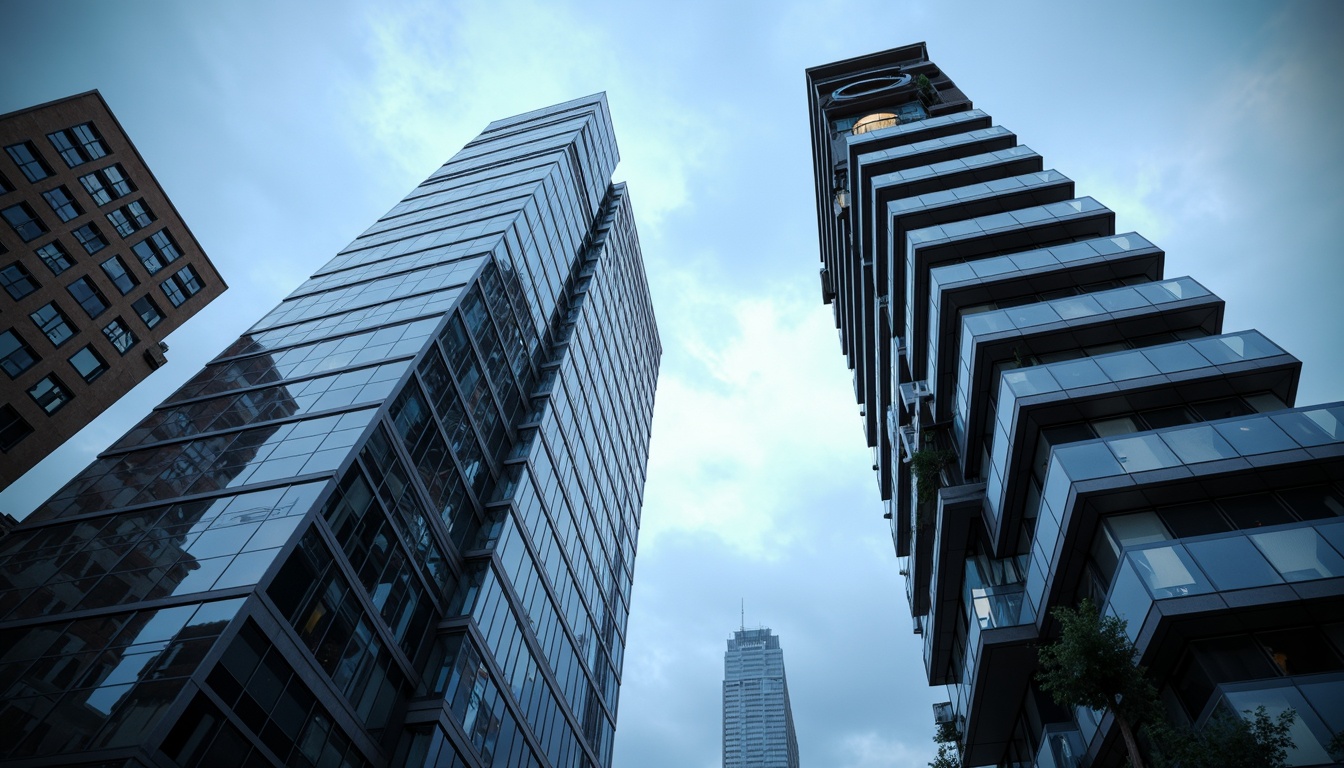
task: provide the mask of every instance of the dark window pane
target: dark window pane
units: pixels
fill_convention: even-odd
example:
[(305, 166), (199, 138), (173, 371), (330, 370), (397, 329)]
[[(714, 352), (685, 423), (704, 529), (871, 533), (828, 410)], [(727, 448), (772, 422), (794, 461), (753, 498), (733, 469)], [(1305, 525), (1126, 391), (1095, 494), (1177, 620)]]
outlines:
[(84, 248), (87, 253), (92, 254), (107, 246), (107, 242), (94, 224), (87, 224), (73, 230), (72, 233)]
[(175, 276), (163, 282), (161, 287), (165, 295), (174, 307), (180, 306), (186, 301), (187, 297), (179, 285)]
[(75, 167), (86, 161), (81, 150), (74, 142), (73, 137), (65, 131), (58, 131), (47, 135), (49, 140), (58, 153), (69, 167)]
[(53, 375), (48, 375), (37, 382), (33, 387), (29, 388), (28, 393), (41, 408), (49, 415), (57, 411), (73, 397), (70, 391)]
[(38, 154), (31, 142), (24, 142), (6, 147), (6, 151), (30, 182), (36, 182), (50, 175), (50, 169)]
[(1183, 538), (1225, 532), (1233, 529), (1212, 502), (1204, 501), (1158, 509), (1158, 513), (1162, 520), (1177, 538)]
[(138, 283), (119, 257), (114, 256), (101, 264), (102, 269), (122, 295), (129, 293)]
[(102, 173), (114, 192), (113, 196), (114, 198), (123, 196), (135, 191), (136, 187), (126, 176), (121, 166), (117, 164), (104, 169)]
[(58, 241), (54, 241), (36, 249), (35, 253), (53, 274), (58, 275), (71, 267), (73, 263), (68, 254)]
[(13, 299), (18, 300), (35, 291), (38, 286), (26, 268), (18, 261), (0, 269), (0, 283)]
[(193, 296), (200, 291), (203, 286), (202, 282), (197, 274), (191, 266), (185, 266), (176, 273), (177, 278), (187, 296)]
[(0, 334), (0, 365), (11, 378), (16, 377), (34, 364), (40, 359), (19, 335), (12, 330), (8, 330)]
[(138, 339), (135, 335), (125, 324), (119, 316), (103, 328), (103, 333), (117, 350), (122, 356), (137, 343)]
[(164, 316), (155, 302), (149, 296), (145, 296), (132, 303), (132, 307), (137, 313), (141, 320), (147, 328), (152, 328), (162, 321)]
[(118, 233), (123, 237), (129, 236), (135, 232), (137, 228), (131, 221), (124, 207), (110, 212), (106, 214), (107, 220)]
[(45, 305), (29, 315), (31, 319), (54, 346), (59, 346), (74, 335), (74, 331), (65, 315), (53, 302)]
[(67, 290), (70, 294), (91, 318), (95, 318), (108, 308), (108, 303), (100, 291), (86, 278), (80, 278), (68, 286)]
[(63, 222), (67, 222), (77, 217), (83, 213), (82, 209), (64, 186), (61, 186), (43, 193), (44, 198), (53, 211)]
[(112, 195), (100, 172), (94, 172), (80, 177), (81, 184), (96, 204), (100, 206), (111, 201)]
[(1279, 491), (1279, 497), (1302, 519), (1318, 519), (1344, 515), (1344, 496), (1332, 486), (1323, 485)]
[(155, 220), (155, 217), (141, 199), (127, 204), (126, 209), (131, 219), (135, 224), (137, 229), (147, 226)]
[(47, 229), (28, 205), (24, 203), (19, 203), (6, 208), (0, 213), (18, 236), (26, 242), (33, 240), (45, 233)]
[(106, 155), (107, 151), (99, 133), (92, 123), (85, 123), (76, 126), (71, 129), (75, 139), (81, 147), (86, 157), (91, 160), (100, 158)]
[(106, 362), (93, 350), (91, 346), (86, 346), (69, 359), (70, 363), (85, 381), (91, 382), (108, 369)]
[(1295, 517), (1280, 505), (1273, 494), (1264, 493), (1223, 499), (1218, 502), (1237, 528), (1242, 529), (1293, 522)]
[(16, 446), (21, 440), (34, 431), (32, 427), (24, 420), (12, 406), (7, 403), (0, 406), (0, 451), (7, 452)]

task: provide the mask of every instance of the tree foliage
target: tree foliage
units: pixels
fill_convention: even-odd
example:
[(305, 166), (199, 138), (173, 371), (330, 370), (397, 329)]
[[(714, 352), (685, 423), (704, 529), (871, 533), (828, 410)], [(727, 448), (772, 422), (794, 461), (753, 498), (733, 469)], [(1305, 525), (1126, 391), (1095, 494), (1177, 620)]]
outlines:
[(1253, 712), (1245, 710), (1253, 719), (1249, 721), (1225, 710), (1219, 712), (1199, 731), (1187, 727), (1175, 728), (1164, 725), (1156, 725), (1148, 729), (1154, 748), (1154, 764), (1159, 768), (1286, 768), (1287, 754), (1295, 745), (1290, 733), (1295, 716), (1294, 710), (1288, 709), (1271, 718), (1262, 705)]
[(1076, 610), (1062, 605), (1051, 612), (1062, 627), (1059, 641), (1040, 649), (1037, 679), (1043, 689), (1059, 704), (1066, 707), (1084, 707), (1112, 712), (1121, 731), (1132, 766), (1142, 768), (1143, 763), (1134, 734), (1136, 726), (1154, 717), (1158, 711), (1156, 690), (1141, 667), (1135, 666), (1136, 648), (1125, 633), (1126, 621), (1115, 617), (1102, 616), (1090, 599), (1084, 599)]
[(939, 724), (934, 740), (938, 745), (938, 751), (934, 760), (928, 764), (930, 768), (961, 768), (961, 760), (955, 746), (960, 739), (960, 734), (953, 723), (945, 722)]

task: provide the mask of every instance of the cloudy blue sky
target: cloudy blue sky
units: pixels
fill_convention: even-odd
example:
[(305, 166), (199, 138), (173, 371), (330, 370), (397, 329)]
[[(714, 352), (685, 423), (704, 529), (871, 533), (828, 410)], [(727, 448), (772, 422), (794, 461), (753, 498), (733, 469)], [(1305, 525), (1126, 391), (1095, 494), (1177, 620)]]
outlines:
[(844, 768), (923, 766), (933, 754), (931, 704), (945, 697), (923, 686), (922, 666), (829, 308), (820, 304), (804, 68), (919, 40), (969, 96), (1089, 194), (1116, 210), (1120, 230), (1137, 230), (1167, 249), (1168, 276), (1191, 274), (1228, 301), (1226, 329), (1258, 328), (1305, 361), (1299, 403), (1340, 399), (1344, 362), (1340, 213), (1344, 208), (1343, 3), (986, 3), (806, 0), (643, 2), (200, 3), (4, 2), (0, 47), (0, 113), (98, 87), (232, 289), (171, 338), (170, 364), (0, 497), (0, 508), (22, 517), (493, 119), (604, 89), (609, 96), (622, 156), (617, 178), (630, 184), (664, 348), (615, 752), (616, 768), (708, 768), (719, 764), (721, 655), (744, 598), (748, 625), (767, 624), (782, 636), (803, 764)]

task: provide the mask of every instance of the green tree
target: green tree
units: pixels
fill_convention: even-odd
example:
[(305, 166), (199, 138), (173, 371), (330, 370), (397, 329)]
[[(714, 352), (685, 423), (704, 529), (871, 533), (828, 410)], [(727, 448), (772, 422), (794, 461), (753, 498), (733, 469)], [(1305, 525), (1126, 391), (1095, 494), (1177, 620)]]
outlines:
[(1286, 768), (1288, 751), (1295, 745), (1290, 733), (1295, 716), (1294, 710), (1288, 709), (1271, 718), (1263, 705), (1253, 712), (1245, 711), (1254, 718), (1249, 721), (1222, 709), (1199, 731), (1186, 727), (1174, 728), (1159, 724), (1146, 729), (1155, 748), (1154, 763), (1159, 768)]
[(1057, 642), (1040, 648), (1037, 680), (1059, 705), (1072, 708), (1083, 706), (1112, 713), (1119, 728), (1133, 768), (1145, 768), (1136, 737), (1136, 728), (1155, 716), (1157, 709), (1156, 690), (1141, 667), (1136, 666), (1136, 648), (1125, 633), (1126, 621), (1115, 617), (1101, 615), (1090, 599), (1084, 599), (1076, 610), (1062, 605), (1051, 612), (1061, 626), (1061, 635)]
[(939, 745), (937, 754), (934, 760), (928, 764), (930, 768), (961, 768), (961, 761), (955, 745), (960, 740), (960, 735), (952, 723), (940, 723), (933, 740)]

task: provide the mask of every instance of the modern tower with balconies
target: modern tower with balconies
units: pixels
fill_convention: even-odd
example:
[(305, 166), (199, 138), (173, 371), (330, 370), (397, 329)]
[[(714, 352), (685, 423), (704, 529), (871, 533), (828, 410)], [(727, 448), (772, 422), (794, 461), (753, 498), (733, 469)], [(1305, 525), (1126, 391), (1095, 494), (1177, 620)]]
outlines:
[(1166, 253), (1137, 232), (1118, 231), (1114, 214), (978, 108), (929, 57), (922, 42), (807, 70), (823, 300), (832, 306), (875, 467), (930, 685), (947, 685), (950, 700), (935, 715), (954, 729), (964, 765), (1119, 766), (1124, 751), (1112, 716), (1058, 707), (1034, 682), (1037, 648), (1059, 634), (1050, 610), (1089, 598), (1125, 622), (1174, 722), (1203, 727), (1216, 712), (1293, 711), (1291, 765), (1329, 765), (1327, 746), (1344, 721), (1344, 404), (1296, 405), (1300, 362), (1256, 330), (1223, 328), (1224, 303), (1193, 277), (1166, 274)]
[(9, 765), (267, 765), (608, 766), (610, 761), (660, 346), (627, 190), (610, 179), (618, 158), (605, 95), (599, 95), (496, 121), (0, 541), (0, 760)]

